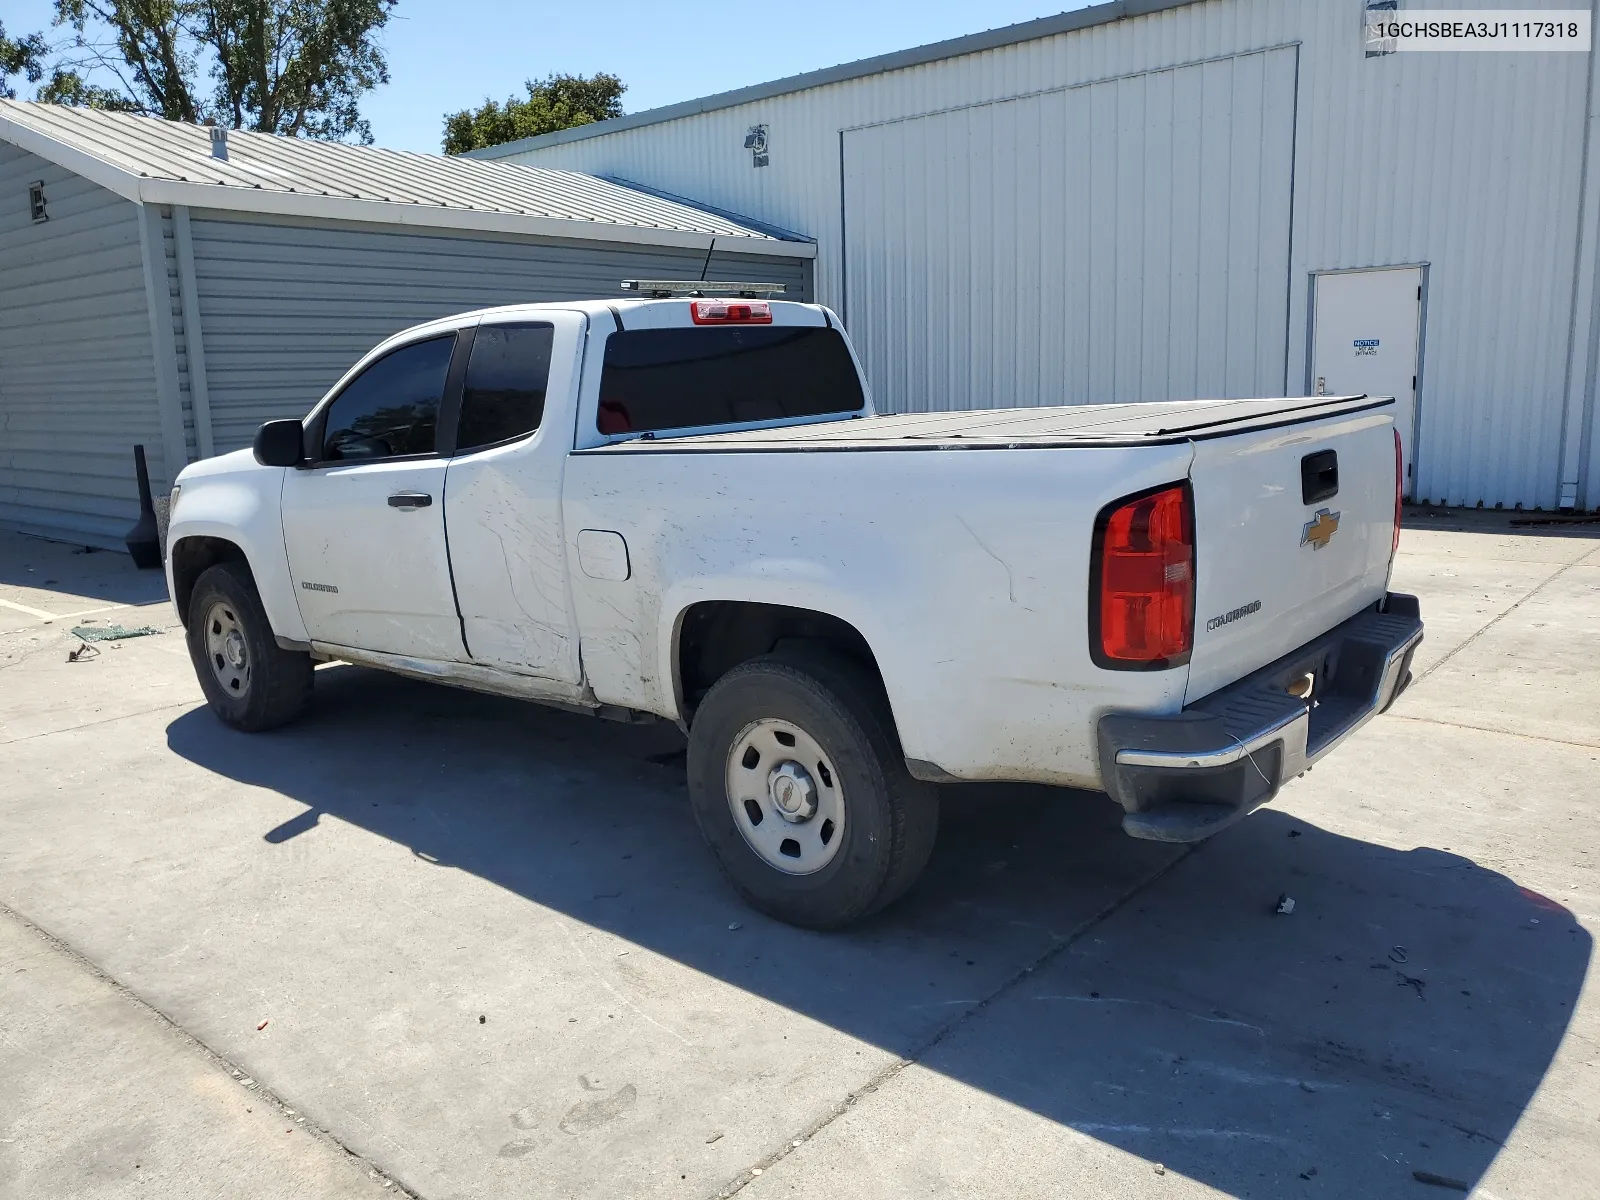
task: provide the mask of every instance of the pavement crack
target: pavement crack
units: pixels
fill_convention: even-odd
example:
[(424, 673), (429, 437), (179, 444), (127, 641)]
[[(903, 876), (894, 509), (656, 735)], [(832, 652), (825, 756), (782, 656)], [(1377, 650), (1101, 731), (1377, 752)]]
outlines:
[(0, 746), (16, 745), (40, 738), (55, 736), (160, 712), (174, 708), (191, 708), (195, 706), (195, 700), (184, 700), (130, 713), (121, 714), (96, 721), (85, 722), (56, 729), (50, 729), (12, 739), (0, 740)]
[(1484, 635), (1572, 568), (1583, 564), (1600, 552), (1598, 547), (1561, 566), (1508, 607), (1415, 677), (1414, 683), (1419, 683), (1473, 644)]
[(1391, 713), (1393, 719), (1480, 732), (1489, 732), (1504, 736), (1553, 745), (1565, 746), (1587, 751), (1593, 751), (1600, 748), (1592, 743), (1579, 742), (1519, 731), (1411, 715)]
[[(107, 972), (72, 945), (4, 902), (0, 900), (0, 918), (10, 920), (35, 937), (51, 950), (65, 957), (175, 1036), (185, 1047), (238, 1083), (246, 1083), (252, 1093), (287, 1116), (304, 1115), (304, 1109), (290, 1103), (255, 1076), (196, 1037), (164, 1012)], [(422, 1200), (419, 1193), (407, 1187), (393, 1174), (346, 1144), (334, 1133), (309, 1121), (296, 1126), (309, 1136), (343, 1153), (381, 1182), (390, 1182), (385, 1194), (417, 1200)]]
[(1183, 863), (1206, 843), (1192, 843), (1168, 862), (1128, 888), (978, 1000), (937, 1029), (906, 1056), (884, 1066), (864, 1084), (849, 1093), (799, 1133), (789, 1135), (778, 1149), (741, 1170), (733, 1179), (714, 1194), (715, 1200), (727, 1200), (760, 1177), (752, 1172), (766, 1172), (870, 1096), (892, 1082), (908, 1068), (921, 1062), (958, 1030), (1036, 972), (1051, 965), (1081, 939)]

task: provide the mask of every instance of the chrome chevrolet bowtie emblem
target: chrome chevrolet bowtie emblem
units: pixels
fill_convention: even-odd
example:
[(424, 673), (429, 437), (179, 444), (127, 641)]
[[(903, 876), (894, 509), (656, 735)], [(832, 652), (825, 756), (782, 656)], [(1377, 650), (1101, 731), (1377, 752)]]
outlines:
[(1301, 545), (1311, 544), (1315, 550), (1320, 550), (1329, 543), (1339, 527), (1340, 513), (1324, 508), (1317, 511), (1313, 520), (1307, 522), (1303, 527)]

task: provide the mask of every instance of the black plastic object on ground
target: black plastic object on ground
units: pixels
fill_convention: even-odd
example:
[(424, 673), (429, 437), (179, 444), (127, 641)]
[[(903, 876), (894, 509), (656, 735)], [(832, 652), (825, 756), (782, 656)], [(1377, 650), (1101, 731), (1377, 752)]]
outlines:
[(143, 445), (135, 445), (134, 450), (135, 467), (140, 499), (140, 514), (138, 520), (126, 536), (125, 543), (136, 566), (141, 569), (161, 569), (162, 560), (158, 528)]

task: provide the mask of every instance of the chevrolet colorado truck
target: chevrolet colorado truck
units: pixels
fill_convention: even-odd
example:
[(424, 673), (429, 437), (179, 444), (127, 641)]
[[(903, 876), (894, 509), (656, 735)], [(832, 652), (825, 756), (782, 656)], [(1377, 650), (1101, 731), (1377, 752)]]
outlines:
[(266, 423), (249, 449), (187, 466), (173, 494), (166, 571), (200, 683), (216, 716), (242, 731), (277, 727), (307, 710), (317, 662), (336, 660), (622, 720), (669, 719), (687, 732), (691, 808), (731, 884), (755, 907), (804, 927), (839, 928), (893, 902), (918, 878), (936, 839), (939, 783), (1018, 780), (1106, 791), (1133, 837), (1196, 841), (1246, 816), (1401, 693), (1423, 628), (1416, 599), (1387, 590), (1399, 529), (1399, 474), (1392, 399), (1359, 396), (1141, 403), (878, 415), (841, 323), (826, 307), (766, 299), (751, 285), (659, 284), (637, 299), (500, 307), (433, 321), (389, 338), (361, 359), (303, 419)]

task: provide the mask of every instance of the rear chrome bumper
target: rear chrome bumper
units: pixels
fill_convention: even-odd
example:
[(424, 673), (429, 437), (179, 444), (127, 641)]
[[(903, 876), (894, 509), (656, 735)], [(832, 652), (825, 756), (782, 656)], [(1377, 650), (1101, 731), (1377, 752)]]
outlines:
[[(1125, 810), (1124, 830), (1134, 837), (1167, 842), (1194, 842), (1231, 825), (1273, 798), (1283, 783), (1298, 776), (1374, 716), (1386, 710), (1411, 682), (1410, 661), (1424, 634), (1419, 604), (1414, 596), (1390, 593), (1383, 601), (1260, 670), (1168, 717), (1114, 713), (1102, 718), (1097, 731), (1102, 784)], [(1309, 700), (1290, 695), (1289, 684), (1311, 674), (1314, 687)]]

